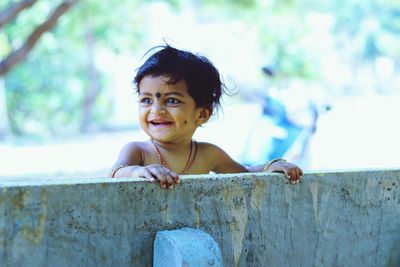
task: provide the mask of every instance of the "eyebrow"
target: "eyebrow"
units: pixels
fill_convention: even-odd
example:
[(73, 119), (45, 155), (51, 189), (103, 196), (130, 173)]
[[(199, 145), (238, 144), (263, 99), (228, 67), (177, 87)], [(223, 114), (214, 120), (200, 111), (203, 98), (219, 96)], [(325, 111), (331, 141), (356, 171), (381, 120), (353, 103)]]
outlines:
[(152, 94), (147, 92), (140, 92), (139, 95), (143, 95), (152, 96)]
[(185, 96), (183, 94), (179, 92), (176, 92), (172, 91), (174, 92), (169, 92), (165, 93), (165, 96), (176, 95), (183, 97)]
[[(168, 92), (163, 95), (167, 96), (176, 95), (178, 96), (185, 97), (182, 93), (173, 91), (172, 92)], [(153, 96), (153, 94), (148, 92), (140, 92), (140, 95)]]

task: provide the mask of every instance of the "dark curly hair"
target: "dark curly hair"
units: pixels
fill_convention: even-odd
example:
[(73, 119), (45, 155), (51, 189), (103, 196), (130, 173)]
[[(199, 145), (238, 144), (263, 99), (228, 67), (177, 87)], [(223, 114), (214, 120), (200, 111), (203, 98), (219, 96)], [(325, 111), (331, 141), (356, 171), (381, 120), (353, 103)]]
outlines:
[(204, 107), (208, 109), (212, 112), (220, 106), (220, 99), (225, 89), (225, 86), (221, 79), (218, 71), (210, 61), (204, 56), (194, 54), (188, 51), (180, 50), (166, 44), (167, 45), (152, 47), (146, 54), (158, 48), (158, 51), (151, 55), (138, 69), (133, 81), (136, 86), (137, 93), (140, 92), (139, 84), (144, 77), (149, 75), (155, 77), (166, 75), (169, 79), (167, 83), (174, 84), (182, 80), (186, 82), (189, 94), (194, 100), (197, 107)]

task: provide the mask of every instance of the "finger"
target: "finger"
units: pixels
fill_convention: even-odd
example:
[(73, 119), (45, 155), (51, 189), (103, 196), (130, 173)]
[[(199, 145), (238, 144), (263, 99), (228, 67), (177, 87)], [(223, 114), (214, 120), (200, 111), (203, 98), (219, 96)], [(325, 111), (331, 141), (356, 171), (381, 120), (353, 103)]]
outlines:
[(159, 180), (160, 180), (160, 184), (161, 188), (173, 188), (173, 180), (168, 173), (166, 173), (162, 171), (157, 171), (156, 174)]
[(290, 183), (292, 184), (296, 184), (296, 180), (290, 179)]
[(290, 169), (291, 182), (292, 181), (296, 181), (298, 178), (297, 171), (296, 173), (296, 168), (294, 168)]
[(165, 177), (167, 182), (167, 188), (172, 189), (174, 186), (174, 180), (172, 176), (168, 173), (166, 175), (165, 173)]
[(290, 175), (291, 179), (290, 179), (292, 184), (295, 184), (298, 179), (297, 172), (296, 174), (296, 169), (294, 168), (293, 167), (290, 171)]
[(158, 180), (160, 181), (160, 187), (162, 188), (166, 188), (167, 184), (166, 179), (163, 174), (162, 172), (157, 169), (151, 169), (151, 173), (153, 177), (154, 177)]
[(170, 172), (169, 174), (172, 179), (173, 179), (174, 183), (178, 184), (180, 183), (180, 179), (178, 175), (174, 172), (170, 171)]
[(297, 168), (296, 169), (297, 181), (299, 181), (299, 183), (302, 175), (301, 173), (301, 169)]
[(290, 169), (284, 168), (283, 168), (282, 172), (283, 170), (283, 172), (287, 178), (288, 179), (290, 180), (291, 178)]
[(156, 180), (152, 174), (146, 169), (144, 169), (143, 175), (146, 181), (153, 182)]
[(165, 179), (159, 179), (161, 178), (157, 179), (160, 181), (160, 187), (162, 188), (166, 188), (167, 187), (167, 183)]
[(294, 180), (298, 181), (300, 179), (300, 175), (299, 170), (301, 169), (297, 168), (293, 168)]
[(156, 179), (160, 181), (160, 187), (162, 188), (166, 188), (167, 186), (167, 180), (165, 176), (165, 171), (164, 173), (163, 167), (159, 166), (153, 166), (152, 168), (148, 169), (152, 176)]
[(298, 168), (295, 169), (296, 175), (296, 179), (295, 180), (296, 184), (301, 182), (301, 170)]

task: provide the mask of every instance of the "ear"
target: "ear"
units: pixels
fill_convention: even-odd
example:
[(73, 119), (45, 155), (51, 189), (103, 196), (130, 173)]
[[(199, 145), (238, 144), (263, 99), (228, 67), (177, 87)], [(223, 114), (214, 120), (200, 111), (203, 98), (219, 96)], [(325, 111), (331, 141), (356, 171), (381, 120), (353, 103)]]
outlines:
[(198, 109), (198, 115), (196, 121), (197, 125), (199, 126), (207, 122), (209, 119), (211, 115), (211, 110), (203, 107)]

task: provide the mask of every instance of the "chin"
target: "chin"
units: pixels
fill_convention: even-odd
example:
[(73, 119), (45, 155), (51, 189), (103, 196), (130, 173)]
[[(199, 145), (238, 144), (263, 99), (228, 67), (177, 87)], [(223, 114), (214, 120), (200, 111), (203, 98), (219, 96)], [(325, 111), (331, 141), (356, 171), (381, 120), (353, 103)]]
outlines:
[(168, 142), (172, 141), (173, 138), (170, 137), (165, 135), (166, 134), (148, 134), (150, 137), (151, 138), (157, 141), (162, 142)]

